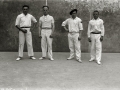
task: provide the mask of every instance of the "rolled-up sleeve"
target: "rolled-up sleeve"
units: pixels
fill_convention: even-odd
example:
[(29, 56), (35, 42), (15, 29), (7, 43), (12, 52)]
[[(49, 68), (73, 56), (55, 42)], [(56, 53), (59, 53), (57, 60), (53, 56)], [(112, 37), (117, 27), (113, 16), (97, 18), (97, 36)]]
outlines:
[(79, 30), (83, 30), (83, 27), (82, 20), (79, 20)]
[(32, 18), (31, 18), (34, 23), (38, 22), (37, 21), (33, 15)]
[(43, 23), (42, 22), (41, 18), (39, 18), (39, 24)]
[(51, 18), (51, 22), (53, 25), (54, 21), (54, 18), (52, 16)]
[(87, 34), (89, 38), (90, 36), (91, 25), (89, 21), (88, 27), (88, 31)]
[(68, 18), (67, 20), (63, 21), (62, 26), (64, 26), (68, 25)]
[(104, 22), (102, 21), (100, 28), (101, 26), (101, 36), (104, 36), (105, 31), (104, 28)]
[(15, 26), (18, 25), (20, 25), (20, 16), (18, 15), (16, 19)]

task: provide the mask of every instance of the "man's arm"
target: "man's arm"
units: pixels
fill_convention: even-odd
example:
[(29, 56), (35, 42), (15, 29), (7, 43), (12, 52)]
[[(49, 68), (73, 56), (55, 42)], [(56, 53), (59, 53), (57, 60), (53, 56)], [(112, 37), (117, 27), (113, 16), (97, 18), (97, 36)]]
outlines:
[(79, 35), (78, 40), (81, 40), (82, 30), (79, 30)]
[(66, 25), (68, 25), (68, 19), (66, 20), (62, 23), (63, 28), (67, 31), (69, 31), (67, 27), (66, 29)]
[(53, 35), (55, 27), (54, 23), (52, 23), (52, 34), (51, 32), (50, 38), (53, 38)]
[(39, 20), (39, 28), (38, 26), (39, 32), (39, 37), (42, 38), (41, 33), (42, 27), (42, 23), (40, 19)]
[(81, 40), (81, 38), (83, 27), (82, 20), (80, 20), (79, 23), (79, 35), (78, 40)]
[(105, 32), (104, 28), (104, 24), (103, 23), (105, 22), (102, 22), (101, 27), (101, 36), (100, 41), (103, 41), (104, 34)]
[(16, 27), (18, 30), (24, 32), (22, 33), (27, 33), (27, 30), (23, 29), (18, 25), (16, 25)]
[(20, 21), (21, 17), (18, 15), (16, 19), (15, 25), (18, 30), (24, 32), (22, 33), (27, 33), (27, 30), (23, 29), (18, 25), (20, 25)]
[(90, 33), (91, 26), (89, 21), (88, 28), (88, 32), (87, 33), (88, 37), (88, 41), (91, 42)]
[(31, 30), (35, 28), (37, 24), (37, 21), (33, 15), (31, 19), (33, 23), (33, 27), (32, 25)]
[(32, 28), (35, 28), (37, 24), (37, 22), (34, 22)]
[(52, 30), (51, 37), (53, 34), (55, 29), (54, 18), (52, 16), (52, 23), (51, 21)]
[(63, 28), (67, 31), (69, 31), (67, 27), (66, 29), (66, 26), (63, 26)]

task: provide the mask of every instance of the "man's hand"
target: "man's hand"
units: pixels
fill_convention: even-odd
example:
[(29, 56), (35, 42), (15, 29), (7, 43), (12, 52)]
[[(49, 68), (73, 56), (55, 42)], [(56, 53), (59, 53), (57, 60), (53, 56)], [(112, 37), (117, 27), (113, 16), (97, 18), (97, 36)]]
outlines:
[(40, 36), (39, 34), (39, 38), (42, 38), (41, 34)]
[(65, 30), (66, 31), (70, 31), (64, 26), (63, 26)]
[(64, 30), (69, 31), (67, 28)]
[(33, 31), (33, 28), (30, 28), (30, 31)]
[(27, 30), (25, 29), (20, 30), (24, 33), (27, 33)]
[(101, 36), (100, 40), (102, 43), (103, 39), (103, 36)]
[(51, 33), (50, 38), (53, 38), (53, 35)]
[(88, 41), (91, 42), (91, 38), (89, 36)]
[(80, 35), (78, 38), (79, 42), (81, 39)]

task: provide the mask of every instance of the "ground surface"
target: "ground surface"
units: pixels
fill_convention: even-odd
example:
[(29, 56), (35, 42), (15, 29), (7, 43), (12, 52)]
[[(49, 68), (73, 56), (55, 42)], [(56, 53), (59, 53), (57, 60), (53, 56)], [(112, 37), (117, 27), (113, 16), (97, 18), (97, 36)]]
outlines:
[(69, 53), (57, 52), (53, 53), (54, 55), (54, 61), (47, 60), (40, 60), (38, 59), (41, 55), (41, 53), (37, 52), (35, 52), (35, 56), (37, 59), (35, 60), (33, 60), (29, 59), (26, 52), (24, 54), (24, 59), (20, 61), (17, 61), (15, 60), (17, 56), (17, 52), (0, 52), (0, 90), (120, 90), (120, 53), (104, 53), (102, 57), (102, 65), (96, 65), (98, 64), (94, 61), (95, 62), (88, 62), (89, 58), (89, 54), (87, 53), (82, 53), (82, 57), (83, 63), (80, 63), (73, 59), (74, 60), (66, 60), (66, 59), (69, 55)]

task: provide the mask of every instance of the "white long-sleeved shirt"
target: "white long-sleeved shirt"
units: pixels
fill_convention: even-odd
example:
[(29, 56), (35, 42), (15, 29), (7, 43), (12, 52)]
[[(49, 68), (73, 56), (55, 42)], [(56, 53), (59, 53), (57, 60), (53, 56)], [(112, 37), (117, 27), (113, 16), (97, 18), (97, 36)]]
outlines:
[(105, 32), (104, 28), (104, 24), (102, 23), (104, 23), (102, 19), (98, 18), (98, 19), (95, 20), (95, 19), (90, 20), (88, 26), (88, 32), (87, 33), (89, 38), (91, 33), (92, 32), (101, 32), (101, 36), (104, 36), (104, 30)]
[(31, 27), (31, 23), (33, 20), (34, 23), (38, 21), (34, 18), (36, 17), (34, 17), (30, 14), (24, 15), (23, 13), (19, 15), (18, 15), (16, 19), (15, 25), (19, 25), (21, 27)]
[(82, 20), (80, 18), (76, 17), (75, 19), (71, 18), (66, 19), (62, 24), (62, 26), (64, 26), (68, 25), (69, 32), (79, 32), (79, 30), (83, 30)]

